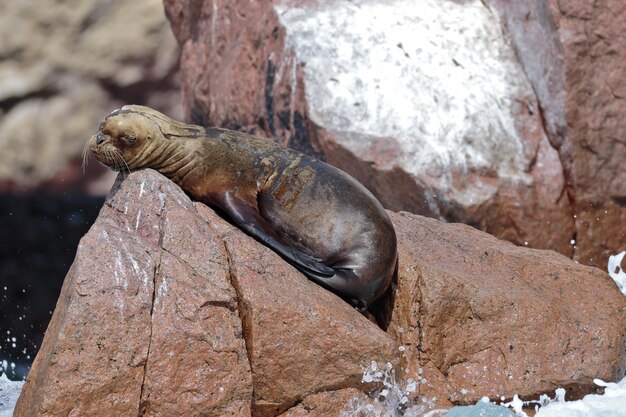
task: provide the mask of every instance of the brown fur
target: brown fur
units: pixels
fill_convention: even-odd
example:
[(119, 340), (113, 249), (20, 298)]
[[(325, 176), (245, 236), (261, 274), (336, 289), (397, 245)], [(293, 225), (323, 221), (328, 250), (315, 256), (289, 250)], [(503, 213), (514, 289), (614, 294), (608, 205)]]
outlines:
[(184, 124), (144, 106), (126, 106), (108, 115), (100, 127), (100, 131), (89, 140), (89, 148), (99, 162), (116, 170), (133, 170), (146, 167), (154, 169), (167, 176), (197, 200), (221, 209), (242, 229), (279, 253), (311, 279), (338, 294), (359, 308), (364, 309), (384, 292), (391, 280), (397, 260), (396, 237), (391, 221), (380, 204), (366, 188), (343, 171), (318, 160), (268, 140), (233, 131)]

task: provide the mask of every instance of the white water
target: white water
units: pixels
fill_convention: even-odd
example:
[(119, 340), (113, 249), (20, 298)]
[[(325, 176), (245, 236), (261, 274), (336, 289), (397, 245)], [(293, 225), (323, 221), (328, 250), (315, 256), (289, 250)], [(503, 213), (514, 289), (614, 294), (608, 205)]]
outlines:
[(0, 417), (11, 417), (13, 413), (14, 407), (23, 385), (22, 381), (10, 381), (4, 373), (0, 377)]
[(581, 400), (568, 402), (562, 401), (553, 401), (544, 407), (541, 407), (535, 417), (626, 417), (626, 377), (617, 383), (608, 383), (598, 380), (594, 381), (597, 385), (605, 387), (605, 391), (603, 395), (599, 395), (591, 394), (586, 396)]
[(608, 266), (608, 270), (609, 274), (614, 280), (624, 295), (626, 295), (626, 272), (622, 266), (622, 262), (625, 255), (626, 255), (626, 250), (616, 255), (609, 257)]

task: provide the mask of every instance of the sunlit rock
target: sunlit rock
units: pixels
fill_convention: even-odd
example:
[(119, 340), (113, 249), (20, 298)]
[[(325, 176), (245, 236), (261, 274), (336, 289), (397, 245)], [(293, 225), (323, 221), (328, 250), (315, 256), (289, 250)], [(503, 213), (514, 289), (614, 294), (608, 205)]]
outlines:
[(16, 408), (15, 416), (82, 415), (137, 415), (165, 416), (201, 414), (207, 416), (270, 416), (285, 411), (314, 393), (360, 387), (362, 370), (371, 360), (398, 363), (399, 355), (395, 340), (341, 299), (307, 279), (268, 248), (250, 238), (200, 203), (193, 203), (179, 187), (155, 171), (146, 170), (119, 177), (93, 227), (81, 241), (42, 346), (36, 358)]
[(391, 213), (398, 236), (400, 260), (396, 293), (389, 330), (403, 345), (408, 377), (427, 381), (420, 388), (421, 396), (454, 403), (473, 404), (485, 395), (494, 400), (503, 396), (509, 400), (516, 394), (523, 398), (536, 397), (543, 393), (551, 393), (558, 388), (565, 388), (572, 399), (595, 390), (594, 378), (613, 381), (621, 379), (626, 371), (626, 300), (616, 284), (605, 271), (578, 264), (555, 252), (518, 247), (461, 224), (449, 224), (407, 213)]
[(388, 209), (408, 211), (437, 218), (473, 224), (503, 239), (572, 255), (573, 219), (569, 210), (561, 162), (543, 130), (538, 101), (496, 14), (482, 2), (424, 1), (417, 8), (414, 2), (403, 0), (394, 1), (230, 2), (227, 6), (211, 0), (194, 3), (184, 0), (166, 0), (166, 11), (183, 49), (181, 68), (187, 116), (197, 122), (255, 131), (290, 146), (318, 156), (347, 171), (369, 187)]

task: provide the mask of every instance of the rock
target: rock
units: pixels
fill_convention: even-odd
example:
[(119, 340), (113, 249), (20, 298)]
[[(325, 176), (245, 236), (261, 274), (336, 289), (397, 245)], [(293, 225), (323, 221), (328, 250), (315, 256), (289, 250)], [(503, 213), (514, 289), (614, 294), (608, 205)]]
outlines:
[(518, 394), (525, 399), (552, 392), (559, 387), (566, 388), (569, 395), (575, 397), (594, 390), (593, 379), (614, 380), (621, 378), (626, 371), (626, 300), (607, 273), (591, 267), (580, 265), (554, 252), (517, 247), (462, 224), (449, 224), (407, 213), (390, 213), (398, 235), (400, 261), (397, 286), (389, 332), (405, 346), (405, 364), (409, 371), (406, 377), (427, 381), (420, 385), (420, 395), (429, 399), (437, 397), (436, 403), (472, 404), (485, 395), (493, 400)]
[(562, 4), (552, 0), (509, 1), (422, 2), (418, 11), (409, 0), (357, 4), (346, 0), (297, 2), (286, 0), (271, 2), (164, 0), (166, 12), (182, 48), (181, 75), (186, 117), (196, 122), (259, 133), (337, 165), (359, 179), (392, 211), (405, 210), (448, 221), (463, 222), (520, 245), (553, 250), (591, 265), (605, 267), (609, 255), (624, 249), (626, 216), (624, 176), (619, 174), (626, 151), (619, 138), (626, 122), (617, 115), (624, 113), (619, 80), (624, 79), (624, 53), (618, 46), (626, 33), (621, 23), (626, 7), (615, 0), (605, 0), (592, 6)]
[(7, 2), (0, 6), (0, 77), (0, 144), (4, 150), (0, 155), (0, 191), (30, 191), (34, 189), (84, 191), (105, 195), (112, 183), (113, 176), (103, 185), (96, 180), (108, 172), (92, 163), (87, 176), (78, 175), (83, 146), (105, 114), (130, 102), (149, 105), (174, 116), (181, 116), (179, 87), (176, 78), (179, 51), (164, 14), (160, 0), (142, 0), (133, 2), (101, 0), (70, 1), (52, 0), (44, 8), (28, 2)]
[(515, 243), (556, 250), (571, 256), (574, 225), (565, 191), (565, 180), (557, 151), (551, 146), (542, 124), (536, 97), (496, 17), (479, 0), (462, 3), (427, 1), (418, 9), (409, 1), (372, 2), (356, 5), (348, 1), (320, 2), (238, 2), (165, 0), (166, 11), (182, 48), (181, 67), (185, 112), (193, 121), (257, 132), (295, 148), (316, 155), (352, 174), (369, 188), (391, 211), (405, 210), (442, 219), (466, 222)]
[(620, 116), (626, 112), (626, 89), (622, 81), (626, 76), (626, 53), (621, 46), (626, 42), (626, 29), (622, 23), (626, 15), (626, 4), (613, 0), (604, 0), (590, 4), (580, 1), (558, 2), (554, 0), (538, 0), (513, 2), (492, 0), (494, 9), (500, 13), (539, 101), (550, 142), (558, 150), (568, 184), (568, 190), (576, 224), (576, 259), (583, 263), (605, 267), (609, 256), (624, 249), (626, 238), (626, 178), (623, 161), (626, 157), (623, 133), (626, 128), (626, 120)]
[(109, 415), (189, 415), (200, 412), (210, 415), (248, 415), (251, 397), (251, 376), (237, 310), (236, 294), (230, 286), (228, 269), (223, 244), (212, 236), (207, 226), (194, 212), (193, 205), (178, 187), (153, 172), (132, 174), (113, 190), (94, 225), (79, 246), (76, 259), (65, 281), (60, 298), (42, 346), (36, 358), (16, 407), (15, 416), (60, 415), (100, 415), (105, 409)]
[(338, 416), (358, 416), (359, 414), (355, 413), (351, 413), (350, 405), (354, 402), (361, 402), (365, 404), (370, 404), (374, 402), (364, 393), (353, 388), (336, 391), (323, 392), (309, 396), (301, 403), (279, 416), (282, 417), (315, 417)]
[(19, 183), (27, 187), (49, 180), (55, 184), (52, 188), (60, 188), (85, 181), (93, 182), (95, 173), (93, 167), (85, 177), (80, 166), (81, 162), (79, 156), (98, 119), (102, 118), (103, 108), (91, 103), (104, 103), (107, 98), (102, 89), (90, 84), (82, 84), (78, 89), (46, 99), (32, 99), (24, 100), (14, 106), (4, 117), (0, 116), (0, 142), (8, 151), (2, 153), (0, 164), (0, 179), (4, 179), (6, 187), (11, 189), (8, 183)]
[(387, 334), (332, 293), (312, 283), (265, 246), (259, 244), (200, 203), (192, 203), (182, 190), (153, 170), (143, 170), (119, 178), (93, 227), (81, 242), (44, 341), (16, 406), (15, 416), (70, 415), (139, 415), (276, 416), (325, 415), (371, 406), (384, 411), (390, 404), (373, 401), (363, 393), (377, 389), (364, 383), (363, 372), (372, 361), (395, 366), (398, 389), (410, 392), (411, 378), (419, 389), (410, 406), (423, 410), (454, 404), (470, 404), (487, 395), (493, 400), (518, 394), (526, 399), (564, 387), (573, 398), (594, 389), (592, 379), (617, 380), (626, 372), (626, 300), (606, 273), (576, 263), (554, 252), (517, 247), (465, 225), (444, 223), (408, 213), (390, 213), (398, 235), (400, 260), (395, 297), (390, 307)]
[(392, 338), (336, 296), (309, 281), (270, 250), (251, 239), (203, 205), (191, 202), (181, 189), (155, 171), (142, 170), (117, 181), (92, 229), (82, 240), (43, 343), (18, 402), (14, 416), (75, 415), (135, 415), (165, 416), (174, 415), (276, 415), (315, 393), (359, 387), (363, 368), (370, 360), (398, 363), (398, 347)]

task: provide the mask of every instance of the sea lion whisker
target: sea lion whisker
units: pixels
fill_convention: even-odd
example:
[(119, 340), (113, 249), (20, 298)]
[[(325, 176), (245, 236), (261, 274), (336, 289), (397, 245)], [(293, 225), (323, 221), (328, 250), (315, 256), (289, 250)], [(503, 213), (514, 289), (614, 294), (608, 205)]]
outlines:
[(109, 157), (109, 158), (113, 160), (116, 171), (119, 171), (121, 168), (119, 160), (117, 156), (114, 152), (113, 150), (109, 149), (108, 151), (107, 149), (107, 154)]
[(115, 171), (119, 171), (120, 169), (120, 167), (118, 159), (117, 159), (115, 154), (109, 149), (105, 150), (105, 152), (108, 159), (110, 159), (113, 163), (113, 167)]
[(116, 154), (113, 151), (109, 151), (109, 155), (114, 159), (114, 163), (117, 171), (121, 171), (122, 167), (120, 163), (119, 159)]
[(104, 155), (107, 160), (112, 162), (113, 163), (113, 167), (111, 167), (115, 170), (117, 170), (117, 168), (115, 160), (111, 157), (110, 152), (106, 149), (102, 149), (101, 152)]
[(89, 158), (90, 154), (91, 154), (90, 149), (90, 141), (87, 141), (84, 146), (82, 152), (82, 166), (83, 174), (85, 173)]
[(112, 156), (115, 158), (117, 167), (118, 167), (118, 171), (122, 177), (124, 179), (125, 179), (130, 171), (122, 155), (115, 149), (111, 151)]
[(124, 167), (126, 170), (126, 171), (130, 172), (130, 169), (123, 156), (118, 150), (113, 150), (114, 154), (116, 155), (118, 159), (123, 165), (121, 165), (122, 170)]
[(122, 156), (120, 153), (114, 150), (115, 151), (111, 151), (118, 162), (119, 171), (122, 172), (126, 171), (130, 171), (130, 170), (127, 165)]

